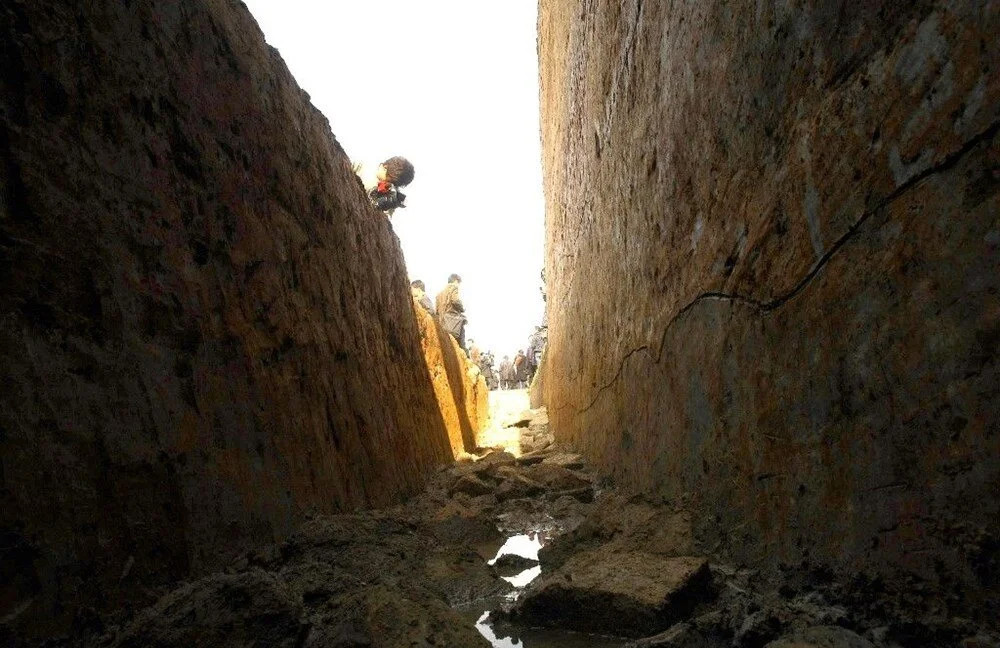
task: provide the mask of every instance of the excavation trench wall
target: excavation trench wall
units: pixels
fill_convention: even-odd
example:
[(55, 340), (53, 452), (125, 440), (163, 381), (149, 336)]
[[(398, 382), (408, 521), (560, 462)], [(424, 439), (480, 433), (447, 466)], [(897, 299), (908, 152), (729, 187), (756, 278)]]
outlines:
[(478, 434), (486, 428), (489, 418), (489, 390), (479, 370), (454, 338), (446, 332), (440, 322), (415, 301), (413, 305), (417, 318), (422, 346), (429, 376), (448, 435), (453, 457), (458, 458), (474, 451), (478, 445)]
[(797, 3), (541, 0), (539, 42), (545, 180), (549, 338), (540, 390), (557, 437), (578, 447), (621, 484), (691, 505), (701, 548), (740, 563), (834, 569), (835, 573), (878, 578), (889, 588), (950, 594), (956, 610), (988, 618), (997, 607), (1000, 434), (997, 351), (1000, 344), (1000, 148), (996, 139), (1000, 115), (1000, 12), (995, 2), (810, 1)]
[(453, 456), (425, 361), (399, 246), (387, 219), (372, 210), (325, 118), (310, 103), (241, 3), (229, 0), (49, 2), (11, 1), (0, 7), (0, 453), (0, 620), (19, 634), (48, 635), (88, 625), (97, 611), (146, 603), (161, 584), (214, 567), (250, 547), (281, 538), (308, 514), (387, 504), (419, 489), (430, 470)]

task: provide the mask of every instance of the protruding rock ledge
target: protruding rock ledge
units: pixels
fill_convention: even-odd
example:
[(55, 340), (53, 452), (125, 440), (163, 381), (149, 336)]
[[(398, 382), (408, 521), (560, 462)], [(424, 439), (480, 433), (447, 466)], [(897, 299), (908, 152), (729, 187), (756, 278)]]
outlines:
[(665, 629), (691, 612), (697, 604), (709, 596), (711, 577), (706, 559), (698, 557), (667, 557), (641, 552), (610, 552), (603, 548), (574, 555), (560, 568), (536, 581), (512, 610), (511, 617), (520, 622), (581, 631), (636, 637), (650, 635)]

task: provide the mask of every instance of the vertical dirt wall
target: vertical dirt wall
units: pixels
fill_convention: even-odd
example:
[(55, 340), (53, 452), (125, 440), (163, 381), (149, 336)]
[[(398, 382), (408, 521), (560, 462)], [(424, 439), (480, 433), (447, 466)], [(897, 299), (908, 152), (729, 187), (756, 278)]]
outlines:
[(540, 1), (539, 42), (546, 206), (549, 339), (542, 390), (557, 438), (573, 443), (624, 484), (691, 504), (704, 549), (752, 564), (836, 567), (837, 573), (876, 577), (904, 591), (915, 582), (930, 582), (967, 613), (989, 614), (998, 604), (1000, 449), (998, 346), (1000, 342), (1000, 145), (1000, 13), (996, 2), (794, 2)]
[(489, 417), (488, 388), (479, 370), (454, 338), (446, 332), (440, 322), (415, 301), (413, 305), (417, 320), (428, 374), (434, 390), (448, 435), (453, 457), (458, 458), (464, 454), (475, 452), (478, 445), (478, 435), (486, 428)]
[(315, 110), (241, 3), (228, 0), (50, 2), (11, 1), (0, 7), (0, 476), (0, 620), (40, 636), (89, 622), (93, 610), (145, 603), (161, 584), (217, 565), (246, 548), (280, 538), (307, 514), (386, 504), (418, 489), (435, 465), (451, 459), (448, 438), (425, 366), (399, 244), (384, 216), (373, 212), (325, 118)]

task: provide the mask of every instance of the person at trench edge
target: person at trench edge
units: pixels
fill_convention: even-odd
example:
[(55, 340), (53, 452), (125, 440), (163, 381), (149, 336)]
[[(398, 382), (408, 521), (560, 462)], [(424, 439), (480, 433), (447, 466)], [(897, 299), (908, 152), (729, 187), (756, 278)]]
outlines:
[(436, 297), (436, 310), (443, 328), (456, 339), (463, 350), (466, 348), (465, 341), (465, 330), (467, 319), (464, 313), (464, 307), (459, 294), (459, 286), (462, 278), (456, 274), (451, 274), (448, 280), (448, 284)]
[(394, 156), (381, 163), (371, 172), (366, 165), (359, 164), (354, 166), (353, 170), (359, 178), (373, 205), (391, 217), (396, 208), (404, 208), (406, 196), (399, 188), (409, 184), (414, 180), (415, 172), (412, 163), (402, 156)]

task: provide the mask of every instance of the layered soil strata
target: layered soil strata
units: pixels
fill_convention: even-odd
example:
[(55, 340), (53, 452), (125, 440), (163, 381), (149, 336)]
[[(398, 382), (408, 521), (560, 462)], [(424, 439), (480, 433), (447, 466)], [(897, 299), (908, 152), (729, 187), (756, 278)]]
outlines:
[(995, 2), (761, 2), (674, 3), (541, 0), (539, 34), (547, 241), (546, 264), (549, 334), (540, 388), (557, 438), (574, 446), (622, 485), (690, 508), (697, 551), (774, 572), (782, 566), (874, 584), (909, 601), (996, 623), (1000, 577), (1000, 431), (998, 343), (1000, 339), (1000, 143), (1000, 15)]
[(310, 103), (242, 4), (233, 0), (38, 2), (14, 0), (0, 7), (0, 400), (0, 618), (7, 629), (45, 636), (84, 626), (106, 609), (145, 604), (165, 583), (218, 566), (244, 550), (283, 538), (311, 512), (329, 513), (394, 502), (422, 487), (429, 472), (453, 456), (424, 359), (399, 245), (386, 218), (372, 210), (325, 118)]

